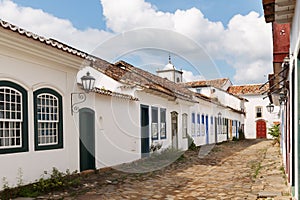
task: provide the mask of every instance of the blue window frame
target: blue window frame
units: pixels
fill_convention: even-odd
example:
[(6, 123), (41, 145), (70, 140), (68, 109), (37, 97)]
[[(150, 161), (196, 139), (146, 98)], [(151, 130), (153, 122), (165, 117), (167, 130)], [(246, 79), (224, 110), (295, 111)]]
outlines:
[(192, 115), (191, 119), (192, 118), (191, 134), (194, 138), (195, 134), (195, 113), (192, 113), (191, 117)]
[(21, 86), (9, 81), (0, 81), (0, 154), (15, 153), (20, 152), (24, 152), (28, 151), (28, 108), (27, 91)]
[(162, 139), (166, 139), (166, 109), (162, 108), (160, 108), (160, 138)]
[(151, 107), (151, 121), (152, 119), (151, 124), (151, 135), (153, 140), (157, 140), (159, 136), (158, 135), (158, 108), (156, 107)]
[(200, 128), (200, 114), (197, 114), (197, 136), (200, 136), (201, 135)]
[(214, 122), (214, 117), (212, 115), (210, 120), (211, 124), (212, 126)]
[(62, 100), (62, 96), (57, 92), (52, 89), (48, 88), (44, 88), (37, 90), (33, 93), (34, 97), (34, 128), (35, 149), (36, 151), (43, 150), (47, 150), (63, 148), (63, 115)]

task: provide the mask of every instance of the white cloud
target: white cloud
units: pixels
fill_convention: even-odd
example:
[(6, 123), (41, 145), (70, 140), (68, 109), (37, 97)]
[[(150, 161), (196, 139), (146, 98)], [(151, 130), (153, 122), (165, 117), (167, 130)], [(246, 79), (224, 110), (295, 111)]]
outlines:
[(15, 3), (9, 0), (0, 0), (0, 18), (13, 24), (44, 37), (56, 39), (67, 44), (80, 49), (81, 50), (89, 52), (94, 49), (96, 45), (103, 41), (107, 38), (113, 34), (106, 32), (102, 30), (93, 29), (89, 29), (82, 31), (75, 28), (69, 20), (63, 19), (58, 18), (45, 12), (40, 9), (35, 9), (28, 7), (23, 7), (19, 6)]
[(170, 20), (171, 14), (169, 13), (165, 13), (155, 10), (157, 9), (150, 4), (142, 0), (101, 0), (102, 5), (103, 9), (103, 14), (105, 17), (107, 23), (107, 27), (113, 31), (119, 33), (125, 31), (131, 30), (137, 28), (150, 28), (148, 27), (155, 28), (173, 28), (172, 21)]
[(190, 82), (200, 80), (205, 80), (205, 78), (203, 76), (199, 75), (195, 75), (190, 71), (182, 70), (183, 74), (183, 82)]
[[(246, 16), (238, 15), (234, 16), (230, 21), (226, 29), (221, 22), (212, 22), (205, 18), (201, 11), (197, 8), (193, 8), (186, 10), (178, 10), (173, 13), (164, 13), (159, 11), (150, 4), (142, 0), (122, 0), (122, 5), (116, 5), (121, 2), (118, 0), (101, 0), (103, 7), (105, 17), (107, 21), (107, 27), (116, 32), (124, 32), (138, 27), (157, 28), (168, 29), (182, 34), (189, 37), (206, 50), (209, 56), (216, 60), (223, 59), (237, 70), (233, 81), (240, 84), (246, 81), (253, 82), (261, 82), (265, 81), (264, 76), (271, 72), (272, 55), (270, 54), (272, 46), (271, 35), (271, 26), (265, 23), (264, 18), (257, 13), (251, 12)], [(164, 42), (168, 41), (168, 35), (157, 35), (156, 40)], [(248, 79), (240, 79), (241, 76), (245, 76), (245, 72), (250, 72), (256, 71), (256, 75), (251, 77), (247, 75)], [(167, 44), (173, 48), (177, 49), (182, 43), (178, 40), (177, 44), (172, 43)], [(145, 43), (147, 43), (147, 38), (145, 38)]]
[[(123, 54), (143, 47), (148, 48), (149, 47), (171, 52), (181, 56), (190, 62), (204, 77), (208, 77), (209, 71), (215, 70), (214, 74), (218, 73), (212, 59), (217, 60), (223, 59), (236, 70), (233, 82), (240, 84), (248, 82), (252, 83), (257, 82), (263, 82), (266, 78), (262, 75), (267, 75), (271, 70), (272, 59), (271, 50), (272, 46), (271, 35), (271, 27), (264, 22), (264, 18), (256, 13), (252, 12), (245, 16), (239, 15), (234, 16), (225, 28), (221, 22), (213, 22), (206, 18), (200, 10), (196, 8), (192, 8), (187, 10), (178, 10), (173, 13), (166, 12), (162, 12), (152, 5), (144, 0), (100, 0), (102, 6), (107, 28), (114, 33), (111, 33), (103, 30), (93, 29), (79, 30), (75, 28), (69, 20), (61, 19), (40, 10), (27, 7), (22, 7), (8, 0), (0, 0), (0, 18), (14, 24), (40, 35), (53, 38), (85, 51), (95, 53), (100, 53), (104, 58), (110, 58), (114, 59)], [(185, 77), (191, 80), (192, 78), (187, 71)], [(128, 33), (127, 31), (137, 29), (138, 31)], [(118, 34), (122, 36), (111, 37)], [(152, 29), (157, 27), (159, 30)], [(143, 30), (140, 28), (149, 28)], [(154, 63), (158, 61), (151, 61)]]

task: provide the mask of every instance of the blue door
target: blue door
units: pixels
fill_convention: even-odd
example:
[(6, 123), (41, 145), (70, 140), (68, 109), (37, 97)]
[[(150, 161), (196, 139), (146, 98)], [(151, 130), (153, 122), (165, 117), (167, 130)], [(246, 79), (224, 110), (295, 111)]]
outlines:
[(143, 105), (141, 105), (141, 116), (140, 120), (141, 124), (141, 157), (148, 157), (149, 155), (150, 148), (149, 147), (149, 106)]
[(206, 138), (206, 144), (209, 144), (209, 126), (208, 115), (206, 115), (206, 116), (205, 124), (206, 122), (205, 126)]

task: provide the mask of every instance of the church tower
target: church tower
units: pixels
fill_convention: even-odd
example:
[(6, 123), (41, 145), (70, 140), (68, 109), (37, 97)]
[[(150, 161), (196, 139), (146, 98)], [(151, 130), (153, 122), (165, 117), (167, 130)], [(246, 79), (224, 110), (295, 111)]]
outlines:
[(181, 83), (182, 81), (182, 76), (183, 72), (176, 69), (174, 65), (173, 65), (171, 61), (171, 57), (169, 54), (169, 61), (167, 65), (161, 70), (157, 70), (157, 75), (163, 78), (165, 78), (173, 82), (177, 83)]

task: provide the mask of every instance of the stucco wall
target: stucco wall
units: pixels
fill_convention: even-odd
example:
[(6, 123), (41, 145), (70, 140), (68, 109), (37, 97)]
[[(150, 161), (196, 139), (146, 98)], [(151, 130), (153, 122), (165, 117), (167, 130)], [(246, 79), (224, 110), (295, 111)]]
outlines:
[[(68, 169), (72, 171), (78, 170), (78, 165), (77, 161), (78, 153), (78, 138), (72, 134), (76, 131), (70, 109), (70, 93), (76, 88), (75, 79), (77, 71), (73, 66), (68, 66), (66, 63), (62, 64), (56, 61), (37, 55), (33, 55), (29, 52), (15, 51), (5, 46), (0, 42), (0, 80), (5, 80), (13, 82), (22, 86), (27, 91), (28, 97), (28, 129), (29, 151), (27, 152), (8, 154), (1, 154), (0, 159), (1, 163), (0, 178), (6, 177), (9, 186), (15, 186), (17, 181), (16, 177), (20, 176), (21, 171), (23, 183), (28, 183), (37, 179), (42, 175), (44, 171), (51, 171), (54, 166), (61, 171)], [(34, 151), (34, 135), (33, 92), (38, 89), (47, 87), (56, 91), (62, 96), (63, 102), (63, 142), (64, 148), (54, 150)], [(80, 59), (74, 58), (74, 65), (80, 66)], [(2, 186), (3, 182), (0, 182), (0, 187)]]
[[(270, 128), (273, 124), (276, 120), (276, 122), (280, 122), (280, 120), (278, 117), (279, 107), (275, 106), (273, 113), (268, 112), (266, 107), (269, 103), (269, 99), (267, 98), (263, 99), (263, 95), (243, 95), (243, 97), (247, 99), (250, 102), (246, 102), (245, 105), (246, 116), (245, 119), (245, 137), (249, 139), (253, 139), (256, 138), (256, 121), (261, 119), (266, 121), (267, 128), (267, 132), (268, 132), (268, 128)], [(256, 118), (256, 107), (258, 106), (262, 107), (262, 117), (258, 118)], [(267, 138), (273, 138), (268, 134), (267, 134)]]

